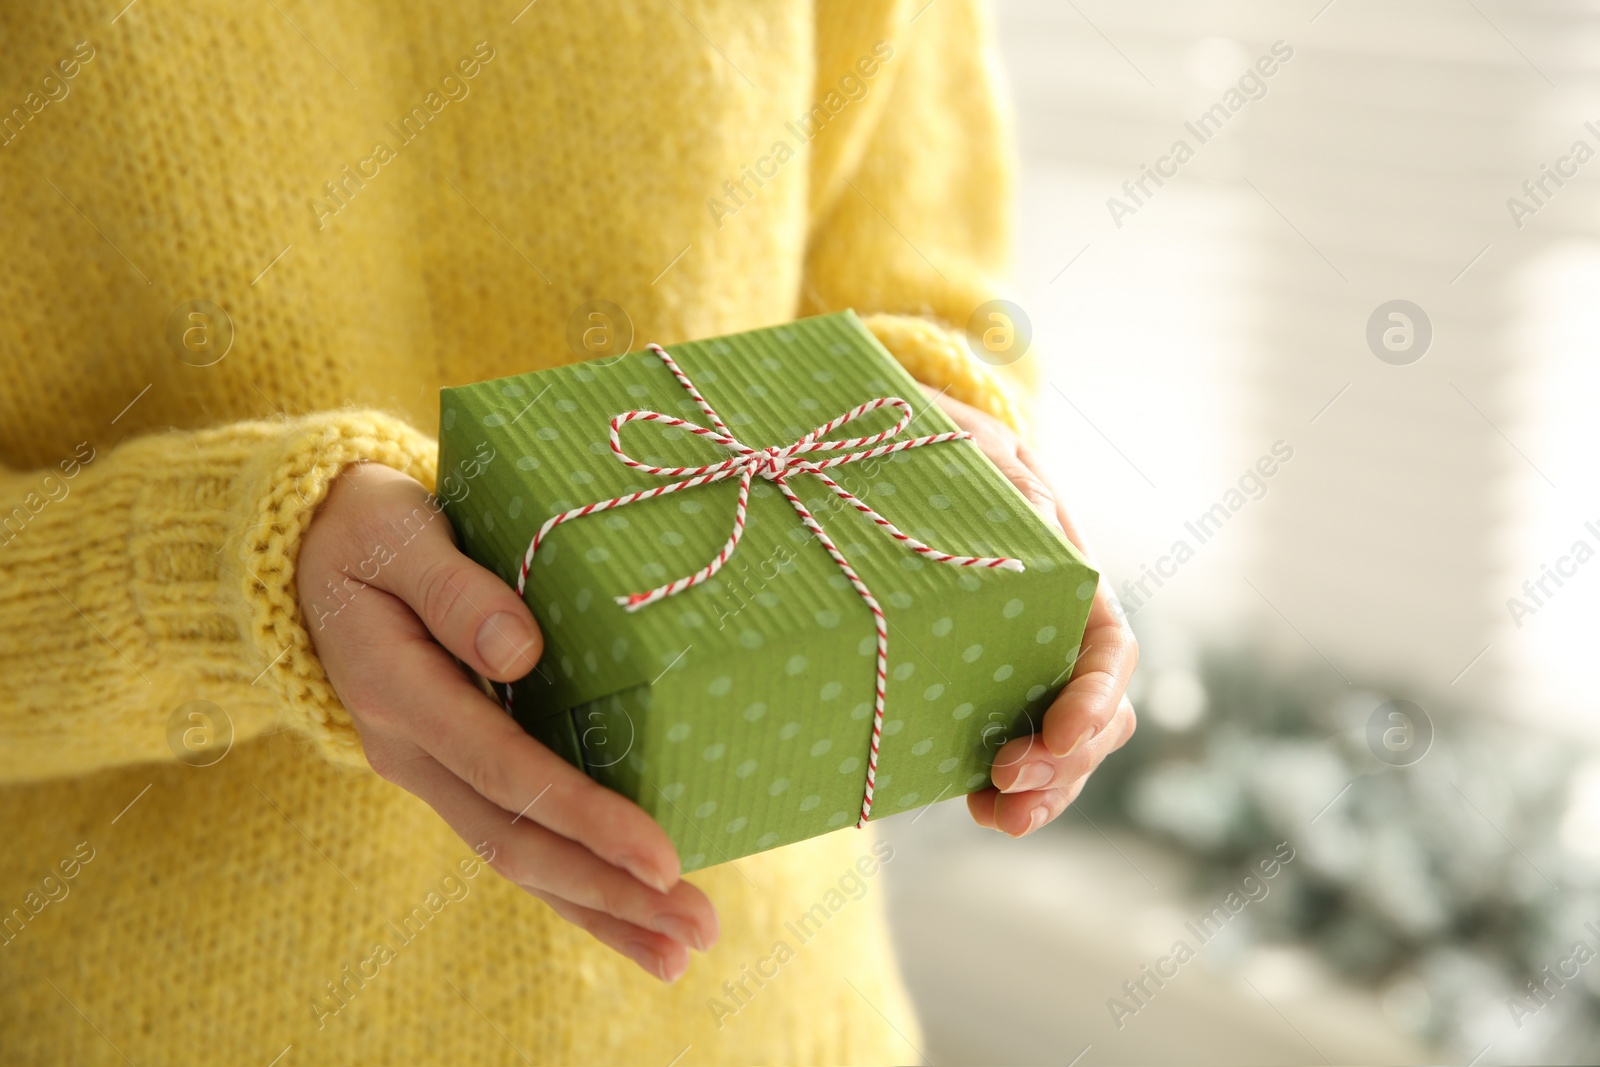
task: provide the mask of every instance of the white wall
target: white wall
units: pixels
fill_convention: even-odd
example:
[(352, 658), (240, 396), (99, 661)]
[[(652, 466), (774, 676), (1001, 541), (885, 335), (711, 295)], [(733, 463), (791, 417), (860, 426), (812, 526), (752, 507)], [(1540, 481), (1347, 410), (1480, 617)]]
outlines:
[[(1599, 448), (1600, 158), (1518, 230), (1505, 201), (1581, 136), (1599, 151), (1600, 105), (1600, 7), (1592, 3), (1337, 0), (1287, 4), (1212, 0), (1001, 0), (998, 19), (1017, 104), (1024, 164), (1017, 297), (1033, 316), (1049, 382), (1041, 398), (1041, 433), (1114, 578), (1136, 578), (1277, 439), (1291, 443), (1295, 457), (1150, 600), (1139, 621), (1205, 639), (1250, 631), (1349, 677), (1588, 730), (1600, 659), (1591, 651), (1600, 604), (1600, 558), (1516, 628), (1505, 603), (1542, 562), (1555, 563), (1600, 512)], [(1371, 311), (1390, 298), (1411, 299), (1430, 315), (1436, 338), (1424, 359), (1405, 367), (1379, 361), (1363, 336)], [(1203, 146), (1183, 128), (1278, 39), (1295, 49), (1254, 100)], [(1196, 156), (1118, 228), (1105, 202), (1183, 136)]]

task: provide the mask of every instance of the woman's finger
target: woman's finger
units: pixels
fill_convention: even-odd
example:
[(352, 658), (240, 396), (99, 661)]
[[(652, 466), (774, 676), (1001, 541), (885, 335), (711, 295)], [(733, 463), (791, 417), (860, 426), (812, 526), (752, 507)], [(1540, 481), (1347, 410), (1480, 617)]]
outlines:
[[(531, 736), (469, 681), (445, 651), (432, 642), (408, 607), (387, 593), (372, 591), (350, 608), (345, 622), (361, 632), (362, 643), (386, 645), (388, 655), (360, 654), (342, 658), (337, 650), (329, 670), (353, 716), (405, 737), (510, 816), (543, 825), (658, 890), (669, 891), (678, 880), (680, 861), (665, 831), (634, 802), (594, 781)], [(368, 757), (380, 774), (385, 772), (369, 750)]]
[(543, 650), (542, 636), (529, 609), (506, 582), (462, 554), (456, 547), (450, 524), (418, 482), (398, 472), (378, 468), (363, 471), (360, 482), (365, 517), (355, 526), (359, 543), (349, 547), (355, 561), (345, 569), (346, 576), (399, 597), (420, 617), (433, 637), (479, 674), (497, 681), (514, 681), (533, 670)]
[(1053, 777), (1041, 787), (1021, 792), (1004, 792), (997, 790), (987, 813), (993, 827), (1013, 836), (1029, 833), (1057, 817), (1077, 794), (1093, 772), (1105, 758), (1125, 743), (1132, 734), (1136, 725), (1132, 703), (1124, 699), (1109, 725), (1072, 756), (1055, 764)]
[(993, 786), (967, 795), (969, 812), (976, 823), (984, 828), (1001, 830), (1013, 836), (1020, 836), (1036, 828), (1034, 811), (1042, 805), (1044, 809), (1038, 816), (1038, 826), (1055, 819), (1077, 794), (1076, 790), (1063, 802), (1063, 788), (1077, 783), (1080, 788), (1105, 757), (1123, 745), (1132, 736), (1136, 724), (1132, 703), (1125, 697), (1111, 726), (1092, 742), (1069, 758), (1058, 762), (1055, 777), (1042, 788), (1019, 793), (1005, 793)]
[(1058, 756), (1052, 753), (1034, 736), (1018, 737), (1002, 748), (993, 763), (992, 780), (1001, 793), (1010, 794), (1046, 788), (1088, 773), (1098, 765), (1099, 760), (1125, 743), (1132, 731), (1122, 732), (1124, 719), (1131, 723), (1134, 719), (1133, 707), (1128, 697), (1123, 695), (1110, 719), (1091, 736), (1084, 737), (1065, 754)]
[(1013, 837), (1024, 836), (1056, 819), (1077, 797), (1088, 780), (1085, 776), (1065, 785), (1031, 793), (1025, 807), (1017, 808), (1007, 807), (1002, 825), (1001, 802), (1009, 798), (991, 786), (967, 796), (969, 812), (976, 823), (983, 828), (1002, 831)]
[(648, 973), (667, 983), (674, 982), (684, 974), (689, 964), (689, 951), (679, 942), (602, 912), (580, 906), (547, 892), (529, 890), (531, 894), (545, 902), (563, 918), (587, 932), (605, 945), (632, 960)]
[(1038, 801), (1029, 813), (1029, 822), (1023, 827), (1005, 813), (1005, 800), (997, 801), (996, 824), (1002, 831), (1013, 837), (1025, 836), (1052, 822), (1077, 799), (1087, 784), (1087, 778), (1081, 778), (1066, 785), (1041, 791)]
[(978, 825), (987, 829), (995, 829), (994, 813), (995, 803), (999, 795), (998, 789), (990, 786), (967, 795), (966, 799), (970, 815)]
[(1138, 658), (1137, 642), (1126, 623), (1113, 614), (1106, 599), (1103, 580), (1096, 595), (1071, 678), (1045, 714), (1039, 737), (1052, 755), (1064, 756), (1077, 745), (1093, 737), (1113, 716), (1125, 692)]
[(605, 862), (584, 846), (519, 815), (514, 815), (491, 803), (413, 742), (377, 728), (370, 743), (365, 730), (362, 739), (376, 767), (383, 766), (385, 777), (425, 801), (500, 874), (521, 887), (559, 898), (704, 951), (720, 934), (715, 912), (702, 890), (681, 880), (666, 894), (649, 887), (624, 870)]

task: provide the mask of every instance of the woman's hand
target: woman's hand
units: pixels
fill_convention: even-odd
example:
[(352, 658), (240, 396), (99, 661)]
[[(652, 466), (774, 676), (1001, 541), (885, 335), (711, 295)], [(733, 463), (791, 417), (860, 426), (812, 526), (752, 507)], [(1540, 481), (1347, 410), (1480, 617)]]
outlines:
[(719, 936), (716, 914), (703, 892), (679, 878), (679, 859), (665, 832), (637, 805), (589, 778), (531, 737), (468, 678), (455, 659), (494, 682), (516, 680), (534, 669), (544, 646), (535, 620), (512, 588), (456, 550), (450, 525), (421, 484), (392, 468), (364, 464), (345, 469), (315, 516), (300, 549), (297, 582), (302, 614), (318, 655), (358, 730), (368, 759), (377, 774), (421, 798), (499, 873), (545, 902), (561, 915), (666, 982), (686, 971), (689, 947), (705, 950)]
[[(1057, 817), (1079, 795), (1091, 773), (1105, 757), (1123, 745), (1135, 731), (1135, 712), (1125, 692), (1137, 660), (1137, 643), (1119, 607), (1113, 601), (1103, 578), (1095, 593), (1080, 651), (1069, 681), (1044, 716), (1037, 734), (1013, 739), (996, 752), (992, 773), (993, 786), (966, 797), (974, 821), (1016, 837), (1029, 833)], [(973, 434), (977, 445), (1046, 518), (1094, 563), (1094, 556), (1058, 499), (1036, 458), (1010, 429), (992, 417), (949, 397), (939, 396), (936, 402), (961, 428)]]

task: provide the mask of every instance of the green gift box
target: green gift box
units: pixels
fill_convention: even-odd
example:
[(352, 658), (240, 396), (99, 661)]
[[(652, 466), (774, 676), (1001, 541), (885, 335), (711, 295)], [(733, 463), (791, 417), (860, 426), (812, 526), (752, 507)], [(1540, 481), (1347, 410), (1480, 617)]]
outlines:
[(442, 390), (439, 495), (465, 553), (515, 586), (525, 573), (525, 596), (544, 633), (545, 651), (537, 670), (502, 691), (510, 711), (528, 732), (598, 781), (635, 800), (666, 829), (688, 871), (856, 824), (987, 786), (994, 753), (1009, 739), (1035, 731), (1075, 660), (1098, 575), (942, 412), (849, 311), (770, 328)]

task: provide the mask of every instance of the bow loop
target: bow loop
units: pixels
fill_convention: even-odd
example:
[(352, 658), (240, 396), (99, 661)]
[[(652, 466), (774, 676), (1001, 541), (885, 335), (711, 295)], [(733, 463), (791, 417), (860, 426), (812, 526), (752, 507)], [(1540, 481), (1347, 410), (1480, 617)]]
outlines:
[[(909, 426), (914, 417), (914, 410), (908, 402), (898, 397), (880, 397), (857, 407), (807, 433), (795, 446), (806, 452), (817, 451), (844, 451), (872, 446), (896, 436)], [(859, 418), (885, 407), (895, 407), (900, 413), (900, 418), (891, 428), (870, 436), (837, 441), (826, 441), (820, 440), (841, 427)]]
[[(718, 432), (677, 417), (646, 410), (631, 410), (614, 417), (610, 422), (610, 448), (622, 464), (649, 474), (667, 477), (695, 476), (716, 473), (730, 473), (736, 470), (743, 459), (755, 452), (725, 432)], [(652, 465), (631, 457), (624, 449), (621, 442), (620, 431), (623, 426), (635, 421), (658, 422), (669, 428), (677, 428), (734, 451), (735, 455), (721, 461), (696, 467), (664, 467)]]

